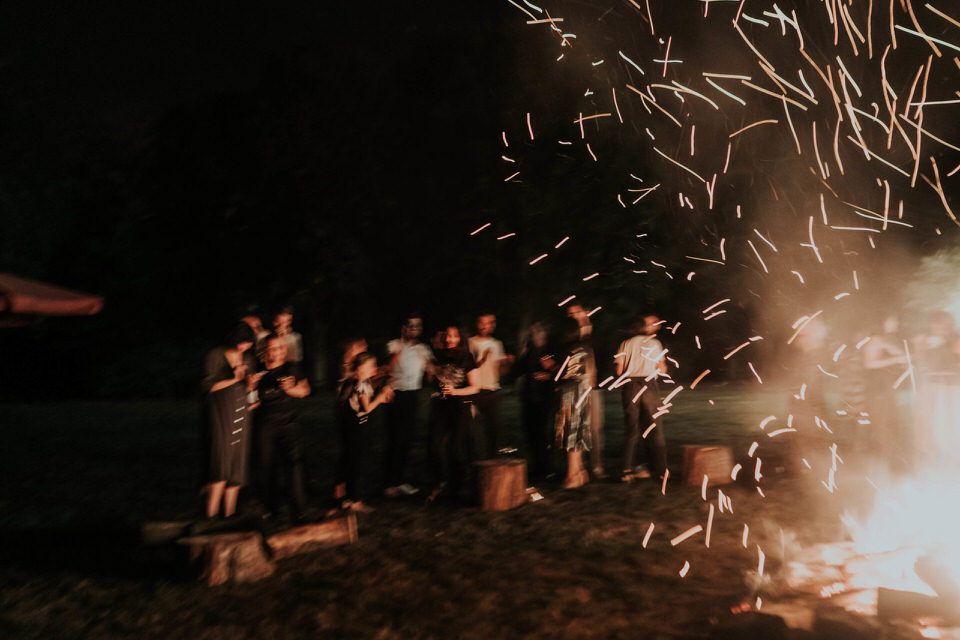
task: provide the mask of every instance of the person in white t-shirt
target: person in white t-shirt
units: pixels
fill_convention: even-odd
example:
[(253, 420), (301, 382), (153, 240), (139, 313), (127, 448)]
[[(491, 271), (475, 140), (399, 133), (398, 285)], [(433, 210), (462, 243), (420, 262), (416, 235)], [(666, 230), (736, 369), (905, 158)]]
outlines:
[(423, 328), (422, 320), (419, 314), (411, 313), (403, 321), (400, 338), (390, 341), (387, 345), (388, 356), (389, 384), (394, 391), (393, 402), (388, 406), (385, 475), (385, 496), (413, 495), (418, 492), (417, 488), (404, 481), (404, 474), (412, 439), (417, 429), (419, 398), (425, 372), (433, 358), (430, 348), (420, 340)]
[(483, 417), (487, 430), (486, 445), (488, 457), (493, 458), (499, 449), (502, 426), (499, 391), (500, 387), (500, 377), (508, 371), (515, 358), (506, 354), (502, 342), (492, 337), (496, 326), (496, 317), (492, 314), (482, 314), (477, 319), (477, 334), (469, 338), (469, 351), (478, 365), (480, 390), (474, 397), (473, 403), (479, 413)]
[(274, 333), (284, 339), (287, 347), (287, 362), (300, 363), (303, 359), (303, 347), (301, 334), (293, 330), (293, 308), (289, 306), (285, 306), (278, 310), (273, 319)]
[(637, 317), (631, 327), (632, 337), (622, 342), (615, 357), (618, 377), (626, 375), (627, 379), (621, 388), (625, 427), (624, 440), (624, 453), (621, 479), (627, 483), (638, 477), (650, 477), (649, 471), (637, 471), (634, 467), (634, 457), (638, 444), (642, 441), (646, 449), (649, 464), (658, 479), (665, 473), (667, 466), (666, 445), (661, 418), (656, 415), (661, 402), (658, 377), (666, 371), (664, 348), (655, 336), (660, 323), (655, 315), (642, 315)]

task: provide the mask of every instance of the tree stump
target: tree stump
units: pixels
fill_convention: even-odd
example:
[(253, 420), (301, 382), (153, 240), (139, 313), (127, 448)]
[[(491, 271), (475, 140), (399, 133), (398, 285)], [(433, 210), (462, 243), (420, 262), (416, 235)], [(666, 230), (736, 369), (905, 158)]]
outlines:
[(254, 582), (269, 576), (274, 573), (274, 566), (265, 553), (262, 535), (258, 532), (236, 532), (185, 537), (178, 540), (178, 544), (186, 546), (189, 550), (190, 562), (200, 570), (200, 579), (209, 586), (216, 586), (229, 581), (242, 582)]
[(698, 486), (702, 484), (705, 474), (710, 485), (727, 484), (732, 482), (731, 474), (733, 466), (733, 456), (730, 447), (720, 446), (683, 445), (683, 470), (682, 474), (684, 484)]
[(527, 502), (526, 485), (527, 487), (526, 461), (522, 459), (506, 458), (480, 461), (475, 463), (478, 474), (478, 491), (482, 510), (509, 510)]
[(327, 546), (334, 546), (355, 543), (358, 538), (357, 520), (355, 513), (350, 513), (342, 517), (319, 523), (303, 525), (268, 537), (266, 542), (271, 551), (273, 559), (277, 560), (289, 557), (316, 545)]

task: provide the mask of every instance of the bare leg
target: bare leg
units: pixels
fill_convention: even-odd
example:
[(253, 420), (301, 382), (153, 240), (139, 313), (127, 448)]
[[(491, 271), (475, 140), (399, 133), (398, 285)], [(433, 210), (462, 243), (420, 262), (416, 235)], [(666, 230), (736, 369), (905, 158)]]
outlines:
[(207, 486), (207, 508), (206, 512), (207, 518), (213, 518), (218, 514), (221, 500), (223, 497), (226, 484), (225, 480), (220, 482), (212, 483)]
[(583, 483), (584, 470), (582, 460), (582, 452), (578, 450), (571, 450), (567, 452), (567, 475), (563, 485), (566, 488), (573, 488), (581, 486)]
[(235, 515), (239, 491), (240, 486), (230, 486), (225, 489), (224, 498), (224, 516), (229, 517)]

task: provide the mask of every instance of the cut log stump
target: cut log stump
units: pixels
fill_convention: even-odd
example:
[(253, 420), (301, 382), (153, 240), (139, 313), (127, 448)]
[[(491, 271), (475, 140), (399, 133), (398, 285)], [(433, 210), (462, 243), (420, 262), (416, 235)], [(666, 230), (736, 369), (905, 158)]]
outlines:
[(705, 474), (710, 485), (726, 484), (732, 482), (731, 475), (733, 464), (732, 450), (728, 447), (718, 446), (683, 445), (683, 484), (698, 486), (702, 484)]
[(522, 459), (506, 458), (480, 461), (474, 463), (477, 469), (478, 491), (482, 510), (509, 510), (527, 502), (528, 498), (526, 491), (527, 481), (526, 461)]
[(241, 582), (253, 582), (272, 575), (274, 571), (274, 565), (265, 552), (262, 535), (258, 532), (236, 532), (185, 537), (176, 542), (188, 548), (190, 560), (199, 570), (201, 580), (209, 586), (216, 586), (230, 581)]
[(271, 551), (273, 559), (277, 560), (289, 557), (315, 546), (334, 546), (355, 543), (358, 538), (357, 520), (355, 513), (350, 513), (342, 517), (319, 523), (303, 525), (271, 536), (266, 540), (267, 544)]

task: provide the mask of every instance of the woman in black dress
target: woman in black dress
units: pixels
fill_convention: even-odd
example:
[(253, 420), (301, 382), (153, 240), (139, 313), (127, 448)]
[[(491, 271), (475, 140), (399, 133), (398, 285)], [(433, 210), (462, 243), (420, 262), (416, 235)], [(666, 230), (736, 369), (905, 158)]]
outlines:
[(255, 336), (248, 325), (242, 323), (232, 331), (223, 346), (214, 349), (206, 355), (202, 385), (205, 421), (204, 438), (208, 446), (209, 466), (207, 481), (207, 518), (213, 518), (219, 513), (222, 500), (224, 517), (232, 516), (235, 512), (240, 487), (247, 483), (249, 472), (249, 443), (251, 434), (248, 397), (248, 393), (256, 382), (255, 377), (249, 374), (245, 353), (253, 347)]

